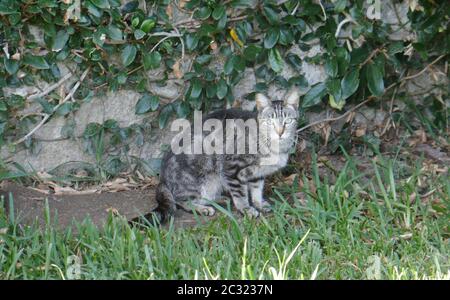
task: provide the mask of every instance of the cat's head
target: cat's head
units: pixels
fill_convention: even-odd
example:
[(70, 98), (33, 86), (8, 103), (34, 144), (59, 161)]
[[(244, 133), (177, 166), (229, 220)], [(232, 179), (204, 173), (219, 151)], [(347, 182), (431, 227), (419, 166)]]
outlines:
[(300, 95), (298, 91), (294, 89), (286, 94), (283, 100), (277, 100), (273, 101), (263, 94), (257, 93), (255, 99), (258, 112), (259, 128), (262, 133), (268, 137), (279, 141), (283, 149), (292, 145), (296, 138), (297, 120), (299, 116), (298, 111), (299, 101)]

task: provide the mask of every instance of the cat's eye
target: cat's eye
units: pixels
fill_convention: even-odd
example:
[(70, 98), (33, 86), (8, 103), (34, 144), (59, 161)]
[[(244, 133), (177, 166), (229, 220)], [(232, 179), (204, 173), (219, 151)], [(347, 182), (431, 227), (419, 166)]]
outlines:
[(294, 119), (293, 118), (289, 118), (289, 117), (285, 119), (285, 124), (290, 124), (294, 122)]

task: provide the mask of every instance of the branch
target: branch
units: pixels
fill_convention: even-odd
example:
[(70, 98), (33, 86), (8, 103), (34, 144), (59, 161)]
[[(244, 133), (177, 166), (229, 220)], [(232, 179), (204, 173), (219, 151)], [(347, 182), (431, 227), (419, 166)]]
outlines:
[(56, 83), (50, 86), (46, 89), (43, 91), (39, 93), (33, 94), (27, 97), (27, 100), (32, 100), (45, 96), (60, 86), (66, 81), (70, 78), (71, 78), (73, 74), (70, 72), (65, 75)]
[(425, 67), (424, 69), (417, 73), (413, 75), (408, 76), (404, 78), (401, 80), (402, 82), (408, 80), (413, 79), (419, 76), (424, 73), (427, 69), (436, 63), (448, 54), (443, 54), (437, 58)]
[(341, 30), (344, 24), (345, 25), (347, 23), (352, 22), (350, 23), (356, 24), (356, 23), (353, 19), (349, 18), (345, 18), (344, 20), (339, 23), (336, 30), (335, 35), (336, 39), (338, 37)]
[(380, 52), (382, 48), (376, 48), (375, 50), (371, 52), (371, 53), (366, 59), (363, 63), (360, 64), (360, 68), (366, 65), (374, 56)]
[(23, 137), (13, 143), (13, 145), (17, 145), (23, 142), (33, 135), (53, 114), (58, 108), (68, 100), (72, 98), (74, 94), (81, 84), (81, 83), (85, 78), (89, 72), (89, 68), (87, 68), (83, 73), (78, 81), (71, 90), (69, 94), (57, 105), (55, 106), (50, 114), (45, 114), (42, 120), (27, 134)]
[[(324, 123), (333, 122), (341, 119), (347, 116), (359, 108), (377, 97), (373, 96), (369, 96), (367, 99), (352, 108), (343, 114), (337, 117), (324, 119), (325, 120), (319, 120), (309, 124), (297, 130), (297, 132), (303, 131), (313, 126), (318, 125)], [(402, 78), (397, 82), (392, 84), (385, 89), (386, 92), (406, 81), (417, 77), (424, 73), (426, 70), (448, 54), (443, 54), (430, 63), (426, 67), (416, 74)], [(380, 49), (376, 49), (371, 56), (375, 55)]]
[(161, 43), (169, 38), (175, 37), (179, 38), (180, 42), (182, 46), (182, 55), (181, 60), (183, 60), (184, 59), (185, 51), (184, 41), (183, 40), (182, 35), (174, 25), (173, 28), (175, 32), (176, 33), (161, 32), (155, 33), (150, 36), (163, 36), (165, 37), (161, 39), (150, 51), (151, 54)]
[(369, 102), (375, 98), (374, 96), (371, 96), (365, 100), (357, 105), (350, 109), (342, 115), (338, 116), (339, 117), (329, 118), (325, 119), (316, 121), (305, 126), (297, 130), (297, 132), (301, 132), (311, 127), (324, 123), (333, 122), (341, 119), (347, 116), (362, 106)]

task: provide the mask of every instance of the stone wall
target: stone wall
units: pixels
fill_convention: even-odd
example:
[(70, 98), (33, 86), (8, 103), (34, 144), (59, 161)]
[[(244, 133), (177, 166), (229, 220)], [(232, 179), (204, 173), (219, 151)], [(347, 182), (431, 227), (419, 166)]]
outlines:
[[(157, 113), (151, 113), (144, 116), (135, 114), (135, 104), (141, 96), (138, 92), (124, 89), (114, 93), (109, 92), (101, 96), (95, 96), (87, 103), (83, 103), (78, 111), (74, 112), (72, 119), (75, 138), (65, 139), (61, 136), (61, 129), (69, 122), (67, 117), (54, 116), (34, 134), (34, 138), (40, 140), (39, 145), (34, 152), (18, 147), (15, 152), (10, 152), (5, 146), (1, 151), (1, 158), (8, 162), (17, 162), (28, 170), (47, 171), (69, 162), (82, 162), (95, 163), (95, 157), (84, 150), (82, 134), (88, 123), (93, 122), (102, 123), (107, 119), (116, 119), (122, 128), (134, 124), (151, 124)], [(143, 146), (138, 146), (131, 144), (128, 154), (147, 161), (160, 157), (161, 151), (161, 145), (169, 143), (173, 134), (167, 129), (161, 131), (154, 125), (150, 131), (146, 132)], [(253, 109), (254, 103), (243, 99), (247, 94), (252, 92), (257, 81), (254, 68), (247, 68), (242, 80), (234, 87), (233, 94), (243, 109)], [(164, 86), (150, 81), (148, 90), (164, 99), (173, 99), (183, 92), (184, 81), (177, 79), (168, 79)], [(311, 64), (303, 60), (302, 67), (302, 73), (310, 85), (327, 80), (323, 65)], [(381, 21), (391, 24), (398, 24), (398, 19), (392, 8), (390, 1), (383, 1)], [(4, 91), (7, 95), (13, 93), (28, 96), (45, 89), (49, 84), (40, 81), (36, 87), (24, 87), (17, 89)], [(296, 45), (289, 50), (302, 58), (314, 56), (322, 51), (316, 40), (312, 41), (313, 46), (307, 52), (303, 51)], [(414, 35), (406, 25), (390, 37), (395, 40), (414, 40)], [(268, 91), (268, 96), (273, 98), (280, 99), (285, 91), (274, 85), (270, 85)], [(408, 5), (406, 0), (396, 6), (401, 22), (405, 21)], [(159, 80), (163, 78), (165, 69), (161, 68), (147, 73), (150, 79)], [(220, 71), (224, 63), (224, 57), (217, 56), (212, 63), (212, 70)], [(30, 102), (21, 114), (31, 113), (40, 111), (40, 106), (36, 103)], [(287, 64), (281, 75), (287, 79), (299, 74)], [(306, 114), (307, 119), (314, 121), (330, 114), (331, 110), (318, 114)], [(174, 7), (174, 23), (187, 17)], [(347, 24), (341, 29), (340, 36), (348, 35), (351, 29), (351, 24)], [(37, 41), (42, 43), (42, 34), (37, 27), (32, 29)], [(60, 64), (62, 76), (70, 72), (68, 67), (75, 68), (75, 66)], [(77, 79), (74, 75), (73, 79), (67, 81), (64, 87), (67, 93), (72, 85)], [(191, 62), (191, 58), (187, 54), (181, 68), (187, 69)], [(431, 85), (434, 80), (429, 78), (427, 85)]]

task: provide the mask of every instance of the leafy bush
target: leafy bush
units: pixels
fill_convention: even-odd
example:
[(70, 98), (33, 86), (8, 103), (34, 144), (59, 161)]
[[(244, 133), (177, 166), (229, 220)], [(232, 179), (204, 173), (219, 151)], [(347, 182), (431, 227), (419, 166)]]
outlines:
[[(360, 102), (369, 96), (380, 97), (403, 80), (411, 69), (422, 70), (429, 62), (443, 59), (450, 52), (448, 28), (450, 1), (409, 0), (408, 20), (394, 27), (379, 20), (379, 0), (364, 0), (354, 1), (342, 0), (320, 1), (311, 0), (265, 1), (238, 0), (226, 1), (209, 0), (175, 1), (129, 1), (123, 5), (120, 0), (36, 0), (0, 0), (0, 43), (2, 47), (0, 70), (0, 88), (15, 88), (24, 85), (34, 85), (39, 79), (54, 83), (62, 78), (57, 62), (73, 62), (81, 70), (89, 70), (89, 75), (74, 95), (75, 100), (62, 103), (50, 94), (35, 99), (42, 107), (42, 114), (19, 115), (29, 99), (16, 95), (7, 96), (0, 90), (0, 131), (1, 145), (15, 141), (29, 132), (43, 116), (50, 118), (53, 114), (66, 115), (84, 105), (82, 100), (106, 89), (115, 90), (124, 87), (136, 89), (144, 95), (135, 108), (137, 115), (159, 110), (159, 126), (164, 127), (171, 115), (188, 116), (194, 108), (206, 110), (234, 101), (232, 89), (242, 78), (246, 67), (255, 67), (257, 78), (262, 79), (255, 87), (256, 92), (265, 91), (271, 82), (286, 88), (292, 85), (307, 87), (307, 83), (301, 72), (302, 58), (288, 51), (294, 44), (303, 50), (308, 50), (312, 43), (319, 43), (324, 52), (306, 60), (310, 62), (324, 65), (328, 78), (325, 82), (312, 86), (302, 100), (303, 108), (321, 105), (323, 100), (334, 108), (340, 109), (352, 98)], [(158, 68), (162, 65), (166, 66), (166, 78), (181, 78), (187, 83), (181, 98), (163, 101), (148, 92), (146, 71)], [(223, 70), (217, 75), (208, 64), (220, 53), (226, 59)], [(390, 34), (409, 28), (414, 40), (390, 40)], [(298, 71), (298, 75), (288, 80), (280, 75), (286, 63)], [(185, 70), (179, 66), (189, 53), (195, 58), (190, 70)], [(33, 26), (43, 30), (43, 45), (36, 40), (32, 32)], [(175, 9), (193, 17), (173, 22)], [(344, 28), (351, 29), (346, 37), (341, 34)]]

